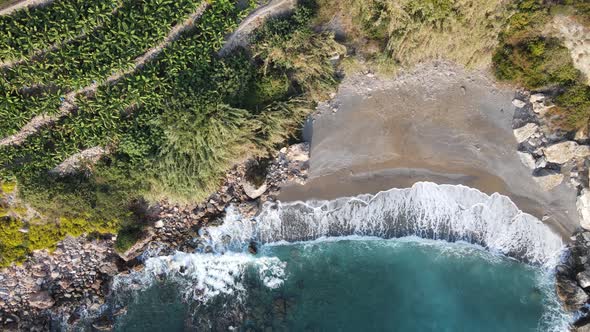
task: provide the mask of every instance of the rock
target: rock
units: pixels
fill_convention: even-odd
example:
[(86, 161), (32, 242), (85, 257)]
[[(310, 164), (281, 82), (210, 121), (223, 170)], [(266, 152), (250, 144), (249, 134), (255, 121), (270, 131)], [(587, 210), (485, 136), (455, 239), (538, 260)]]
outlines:
[(539, 158), (538, 158), (535, 163), (535, 168), (537, 168), (537, 169), (546, 167), (547, 163), (547, 161), (545, 157), (544, 156)]
[(99, 271), (104, 274), (111, 276), (113, 276), (117, 274), (118, 273), (118, 269), (115, 263), (111, 262), (108, 262), (100, 266)]
[(252, 199), (255, 199), (261, 196), (267, 190), (267, 186), (266, 182), (262, 185), (260, 187), (256, 188), (249, 182), (244, 182), (243, 181), (242, 186), (246, 195)]
[(588, 128), (588, 126), (583, 126), (583, 127), (579, 129), (576, 133), (574, 138), (577, 142), (582, 143), (588, 141), (589, 137)]
[(520, 108), (522, 108), (526, 106), (526, 103), (523, 101), (519, 99), (515, 99), (517, 98), (513, 99), (512, 103), (515, 107)]
[(305, 162), (309, 160), (309, 144), (307, 143), (300, 143), (289, 147), (287, 154), (287, 158), (291, 161), (296, 161)]
[(529, 123), (524, 126), (513, 130), (514, 134), (514, 135), (518, 143), (521, 143), (525, 141), (531, 137), (538, 130), (539, 126), (533, 123)]
[(542, 103), (533, 103), (533, 111), (541, 116), (545, 116), (545, 115), (550, 109), (554, 107), (554, 105), (548, 106), (547, 106)]
[(587, 288), (590, 287), (590, 273), (587, 271), (582, 271), (576, 275), (576, 280), (577, 280), (579, 285), (583, 288)]
[(585, 326), (573, 327), (572, 328), (571, 332), (590, 332), (590, 325), (583, 325)]
[(545, 156), (548, 162), (558, 164), (562, 164), (566, 163), (572, 159), (577, 156), (577, 152), (578, 144), (572, 141), (566, 141), (554, 144), (545, 148), (544, 151)]
[(536, 103), (541, 102), (545, 100), (545, 95), (538, 93), (539, 94), (534, 94), (530, 96), (529, 101), (532, 103)]
[(583, 159), (589, 156), (590, 156), (590, 146), (584, 145), (578, 145), (575, 151), (575, 157), (579, 159)]
[(564, 177), (564, 175), (560, 173), (552, 173), (546, 172), (545, 174), (539, 175), (534, 177), (534, 180), (540, 185), (544, 192), (545, 191), (549, 191), (560, 185), (563, 181)]
[(520, 159), (524, 165), (531, 169), (535, 169), (536, 168), (536, 164), (535, 160), (531, 154), (522, 152), (517, 152), (519, 156)]
[(47, 291), (39, 291), (39, 292), (31, 294), (29, 297), (29, 302), (32, 307), (39, 309), (47, 309), (52, 307), (55, 303), (51, 296), (50, 295)]
[(579, 214), (580, 224), (581, 227), (587, 230), (590, 230), (590, 190), (584, 189), (577, 200), (577, 209)]
[(154, 227), (158, 229), (162, 228), (164, 227), (164, 223), (163, 220), (159, 220), (155, 222)]
[(572, 312), (576, 311), (585, 304), (588, 299), (588, 295), (573, 281), (562, 277), (558, 277), (556, 288), (557, 288), (557, 293), (559, 297), (564, 305), (565, 309)]

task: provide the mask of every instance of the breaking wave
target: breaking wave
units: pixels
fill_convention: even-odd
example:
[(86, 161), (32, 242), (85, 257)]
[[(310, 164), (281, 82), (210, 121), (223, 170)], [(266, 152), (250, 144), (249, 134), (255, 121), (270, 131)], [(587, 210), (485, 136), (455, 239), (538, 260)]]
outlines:
[(411, 236), (452, 242), (463, 241), (482, 246), (493, 252), (499, 253), (530, 264), (553, 266), (558, 262), (564, 246), (561, 238), (535, 217), (520, 211), (508, 197), (496, 193), (488, 195), (476, 189), (458, 185), (441, 185), (421, 181), (408, 189), (393, 189), (372, 195), (368, 194), (328, 201), (316, 201), (285, 203), (266, 203), (260, 215), (254, 218), (243, 218), (234, 210), (229, 210), (223, 226), (204, 228), (202, 235), (216, 252), (223, 252), (229, 250), (240, 251), (253, 240), (262, 244), (284, 241), (289, 242), (314, 240), (323, 237), (336, 237), (353, 235), (378, 237), (387, 239)]

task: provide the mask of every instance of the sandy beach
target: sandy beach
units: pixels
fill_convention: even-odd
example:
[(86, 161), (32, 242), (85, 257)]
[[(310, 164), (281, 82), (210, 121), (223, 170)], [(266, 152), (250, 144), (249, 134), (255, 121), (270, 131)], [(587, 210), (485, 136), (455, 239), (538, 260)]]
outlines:
[(544, 192), (534, 179), (531, 170), (522, 163), (517, 152), (517, 143), (512, 132), (512, 124), (515, 108), (511, 102), (516, 94), (514, 90), (497, 85), (483, 72), (470, 72), (452, 64), (441, 62), (421, 65), (392, 79), (381, 79), (369, 74), (346, 78), (333, 100), (318, 107), (319, 111), (305, 128), (305, 136), (311, 143), (310, 179), (305, 186), (290, 185), (283, 188), (280, 200), (285, 201), (316, 199), (328, 199), (365, 193), (373, 193), (392, 188), (406, 188), (419, 181), (427, 181), (449, 184), (461, 184), (478, 189), (489, 194), (497, 192), (507, 195), (524, 211), (541, 219), (566, 239), (579, 226), (575, 205), (576, 193), (564, 183), (548, 192)]

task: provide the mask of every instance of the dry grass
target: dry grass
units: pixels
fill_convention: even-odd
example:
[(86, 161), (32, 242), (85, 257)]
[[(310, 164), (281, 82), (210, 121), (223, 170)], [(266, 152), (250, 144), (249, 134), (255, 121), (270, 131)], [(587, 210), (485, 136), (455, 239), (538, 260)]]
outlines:
[[(507, 1), (498, 0), (326, 0), (317, 0), (319, 6), (317, 24), (339, 25), (346, 34), (348, 42), (363, 56), (376, 62), (382, 68), (391, 69), (388, 61), (402, 67), (411, 66), (426, 60), (443, 58), (474, 68), (487, 67), (491, 61), (491, 55), (498, 43), (497, 37), (510, 13)], [(387, 56), (387, 61), (381, 56), (384, 52)]]

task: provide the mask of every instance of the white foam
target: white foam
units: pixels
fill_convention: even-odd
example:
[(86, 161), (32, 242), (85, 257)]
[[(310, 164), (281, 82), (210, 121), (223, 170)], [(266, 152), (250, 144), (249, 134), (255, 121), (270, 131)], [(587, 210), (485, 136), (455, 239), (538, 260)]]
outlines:
[(238, 299), (245, 293), (245, 289), (241, 283), (244, 277), (247, 268), (251, 267), (257, 270), (260, 279), (267, 288), (279, 288), (284, 281), (286, 264), (275, 257), (262, 257), (256, 258), (251, 255), (243, 253), (228, 253), (223, 255), (211, 254), (193, 254), (178, 252), (174, 255), (151, 258), (145, 262), (145, 267), (142, 271), (134, 272), (128, 275), (119, 275), (114, 278), (113, 289), (116, 293), (119, 289), (124, 291), (130, 288), (145, 289), (151, 286), (161, 279), (172, 281), (178, 284), (185, 301), (204, 303), (221, 294), (231, 295)]
[(223, 226), (206, 228), (205, 233), (213, 247), (219, 250), (242, 248), (254, 239), (262, 243), (308, 241), (323, 237), (333, 237), (353, 235), (389, 238), (412, 236), (450, 241), (464, 241), (483, 246), (491, 251), (534, 264), (552, 266), (558, 262), (564, 247), (561, 238), (535, 217), (520, 211), (508, 197), (498, 194), (487, 195), (479, 190), (459, 185), (441, 185), (421, 181), (410, 188), (389, 190), (372, 195), (364, 195), (327, 201), (317, 201), (285, 203), (266, 203), (258, 218), (243, 218), (230, 208)]

